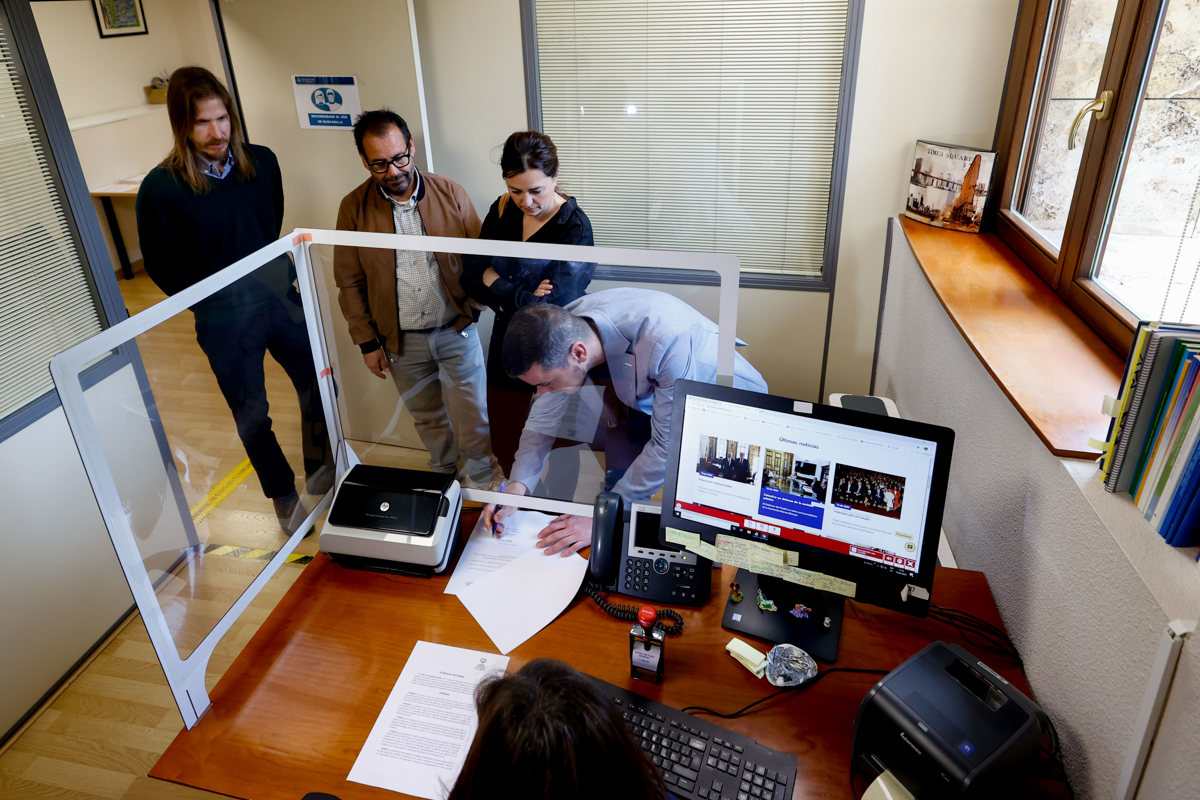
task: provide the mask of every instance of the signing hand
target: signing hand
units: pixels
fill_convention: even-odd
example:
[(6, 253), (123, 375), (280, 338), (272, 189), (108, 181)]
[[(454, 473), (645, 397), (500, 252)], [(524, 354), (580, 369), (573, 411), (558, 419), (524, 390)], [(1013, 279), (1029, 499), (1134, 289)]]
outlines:
[[(491, 532), (494, 536), (499, 536), (503, 533), (504, 521), (516, 508), (509, 506), (498, 506), (494, 504), (487, 504), (481, 512), (481, 520), (484, 526), (484, 530)], [(523, 496), (528, 493), (527, 487), (519, 481), (510, 481), (503, 485), (501, 492)]]
[(547, 279), (543, 279), (533, 292), (533, 296), (539, 298), (544, 297), (552, 293), (553, 289), (553, 284)]
[(545, 549), (545, 555), (560, 553), (564, 558), (591, 544), (591, 518), (572, 515), (559, 515), (539, 532), (536, 546)]
[(388, 361), (384, 348), (381, 348), (363, 355), (364, 363), (369, 370), (380, 379), (387, 379)]

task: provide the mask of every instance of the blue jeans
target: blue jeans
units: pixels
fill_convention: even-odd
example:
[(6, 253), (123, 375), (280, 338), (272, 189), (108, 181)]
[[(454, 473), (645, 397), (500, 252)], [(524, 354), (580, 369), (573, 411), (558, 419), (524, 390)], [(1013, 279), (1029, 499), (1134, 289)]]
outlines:
[(491, 450), (490, 431), (486, 401), (486, 373), (482, 349), (475, 325), (470, 325), (460, 333), (449, 327), (428, 332), (401, 332), (401, 354), (388, 353), (392, 375), (406, 409), (412, 417), (419, 436), (430, 454), (430, 467), (436, 471), (458, 474), (467, 485), (485, 487), (503, 478), (503, 474)]

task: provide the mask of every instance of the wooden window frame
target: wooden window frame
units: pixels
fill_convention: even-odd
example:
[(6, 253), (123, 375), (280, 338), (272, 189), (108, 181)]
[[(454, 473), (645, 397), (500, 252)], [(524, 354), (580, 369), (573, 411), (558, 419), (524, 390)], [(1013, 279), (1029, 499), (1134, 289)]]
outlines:
[(1108, 223), (1120, 191), (1126, 145), (1135, 131), (1143, 84), (1148, 76), (1159, 29), (1169, 0), (1118, 0), (1108, 47), (1097, 90), (1110, 89), (1115, 93), (1111, 112), (1105, 120), (1090, 119), (1059, 254), (1012, 206), (1014, 199), (1024, 196), (1028, 176), (1022, 169), (1022, 153), (1035, 151), (1042, 97), (1051, 77), (1049, 68), (1054, 56), (1042, 59), (1044, 46), (1055, 47), (1067, 0), (1026, 0), (1019, 7), (995, 139), (996, 171), (1001, 183), (990, 210), (996, 235), (1113, 349), (1122, 354), (1128, 352), (1138, 320), (1111, 297), (1089, 273), (1106, 240)]

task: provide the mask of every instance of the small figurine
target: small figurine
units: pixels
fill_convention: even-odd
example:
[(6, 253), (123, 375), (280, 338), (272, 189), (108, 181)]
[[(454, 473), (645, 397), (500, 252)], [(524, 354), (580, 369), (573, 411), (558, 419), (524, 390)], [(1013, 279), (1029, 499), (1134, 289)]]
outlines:
[(757, 592), (756, 604), (761, 611), (768, 612), (777, 612), (778, 609), (774, 601), (766, 597), (760, 587)]
[(808, 619), (812, 612), (811, 608), (801, 603), (796, 603), (792, 609), (787, 613), (798, 619)]
[(738, 583), (733, 581), (730, 585), (730, 602), (735, 605), (740, 603), (743, 599), (743, 594)]

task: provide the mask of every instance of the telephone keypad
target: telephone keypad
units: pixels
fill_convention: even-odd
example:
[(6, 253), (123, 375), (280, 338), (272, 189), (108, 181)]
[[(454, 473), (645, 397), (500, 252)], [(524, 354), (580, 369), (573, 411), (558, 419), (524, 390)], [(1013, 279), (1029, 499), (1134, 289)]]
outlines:
[(697, 603), (703, 596), (697, 589), (698, 578), (702, 580), (706, 575), (698, 575), (696, 565), (673, 563), (664, 557), (650, 558), (627, 556), (622, 569), (620, 588), (624, 593), (653, 600), (657, 602)]

